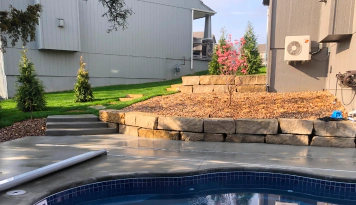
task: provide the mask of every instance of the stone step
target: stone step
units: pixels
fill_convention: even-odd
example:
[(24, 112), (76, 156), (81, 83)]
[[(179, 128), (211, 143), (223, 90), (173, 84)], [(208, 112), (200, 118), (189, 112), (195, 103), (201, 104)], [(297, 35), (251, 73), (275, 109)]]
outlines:
[(170, 86), (172, 87), (170, 88), (178, 88), (183, 85), (181, 84), (174, 84)]
[(108, 124), (104, 122), (96, 121), (98, 122), (47, 122), (46, 125), (47, 129), (59, 129), (64, 128), (62, 129), (71, 128), (108, 128)]
[(98, 117), (94, 115), (90, 114), (84, 114), (80, 115), (58, 115), (48, 116), (47, 118), (47, 122), (95, 122), (99, 121)]
[(130, 94), (126, 95), (126, 98), (140, 98), (144, 96), (143, 94)]
[(178, 88), (166, 88), (167, 91), (171, 92), (178, 91)]
[(118, 133), (118, 130), (115, 128), (91, 128), (77, 129), (74, 128), (70, 129), (47, 129), (46, 132), (46, 136), (68, 136), (87, 135), (94, 135), (109, 134), (113, 134)]
[(119, 98), (120, 101), (125, 102), (130, 101), (135, 99), (137, 98)]

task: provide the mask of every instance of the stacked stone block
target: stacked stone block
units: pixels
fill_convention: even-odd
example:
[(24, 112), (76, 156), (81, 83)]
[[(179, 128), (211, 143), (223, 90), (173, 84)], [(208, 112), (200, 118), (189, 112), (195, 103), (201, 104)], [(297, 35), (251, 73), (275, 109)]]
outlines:
[(345, 121), (333, 121), (329, 122), (292, 119), (239, 119), (235, 120), (231, 118), (202, 118), (180, 117), (160, 116), (152, 114), (139, 112), (123, 112), (115, 110), (101, 110), (99, 114), (102, 121), (107, 122), (119, 129), (119, 133), (137, 137), (150, 138), (156, 138), (170, 140), (195, 141), (220, 142), (245, 143), (260, 143), (303, 146), (339, 147), (346, 148), (355, 148), (356, 123)]
[(332, 147), (355, 148), (356, 123), (349, 121), (332, 121), (328, 122), (320, 121), (314, 121), (315, 136), (312, 141), (311, 145), (313, 146)]
[(210, 75), (205, 76), (186, 76), (182, 77), (182, 86), (179, 87), (179, 90), (183, 93), (228, 93), (229, 86), (233, 86), (231, 88), (235, 92), (242, 92), (240, 93), (249, 92), (266, 92), (266, 75), (255, 75), (239, 76), (231, 78), (230, 76)]

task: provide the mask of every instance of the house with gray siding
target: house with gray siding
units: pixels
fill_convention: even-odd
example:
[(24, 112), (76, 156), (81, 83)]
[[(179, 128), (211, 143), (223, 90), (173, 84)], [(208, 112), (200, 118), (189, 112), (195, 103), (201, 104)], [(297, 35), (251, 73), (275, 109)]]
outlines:
[[(340, 73), (342, 77), (347, 71), (356, 70), (356, 39), (355, 35), (356, 29), (356, 23), (355, 0), (263, 0), (263, 4), (268, 6), (268, 37), (267, 44), (268, 66), (268, 75), (267, 80), (270, 92), (276, 92), (321, 91), (326, 90), (330, 92), (350, 110), (356, 110), (355, 87), (345, 86), (337, 79), (336, 75)], [(286, 45), (286, 36), (306, 36), (310, 36), (310, 59), (306, 61), (292, 62), (285, 61)], [(349, 76), (349, 80), (356, 82), (355, 76)], [(293, 45), (288, 49), (296, 49)]]
[[(134, 14), (128, 18), (128, 29), (106, 33), (110, 25), (105, 18), (100, 16), (105, 12), (105, 8), (95, 0), (84, 1), (80, 0), (23, 0), (19, 1), (9, 0), (0, 0), (0, 6), (2, 10), (9, 8), (10, 4), (19, 9), (24, 9), (30, 4), (40, 3), (44, 6), (36, 32), (36, 41), (28, 44), (28, 56), (34, 64), (39, 79), (43, 81), (47, 92), (73, 89), (76, 79), (76, 74), (79, 67), (79, 59), (82, 55), (90, 74), (92, 86), (104, 86), (122, 84), (130, 84), (161, 81), (180, 77), (180, 76), (208, 69), (208, 61), (193, 59), (193, 23), (195, 19), (205, 18), (204, 39), (212, 39), (211, 30), (211, 17), (216, 13), (200, 0), (125, 0), (127, 6), (132, 8)], [(6, 53), (0, 53), (0, 97), (6, 99), (15, 95), (15, 83), (22, 46), (19, 42), (15, 47), (6, 48)], [(177, 73), (175, 69), (177, 64), (182, 69)]]

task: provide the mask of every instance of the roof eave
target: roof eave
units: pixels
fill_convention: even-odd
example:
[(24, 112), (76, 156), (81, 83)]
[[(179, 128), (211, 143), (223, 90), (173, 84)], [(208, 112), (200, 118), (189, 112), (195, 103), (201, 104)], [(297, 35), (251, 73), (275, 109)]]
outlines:
[(205, 4), (200, 0), (201, 4), (213, 13), (216, 14), (216, 12), (208, 6)]
[(263, 0), (263, 5), (268, 6), (269, 6), (270, 2), (270, 0)]

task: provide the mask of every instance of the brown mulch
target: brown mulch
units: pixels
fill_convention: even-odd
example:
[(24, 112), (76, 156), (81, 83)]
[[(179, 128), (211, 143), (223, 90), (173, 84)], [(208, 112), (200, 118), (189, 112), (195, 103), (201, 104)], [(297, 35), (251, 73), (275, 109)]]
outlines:
[(242, 118), (265, 119), (281, 118), (304, 119), (314, 120), (322, 117), (331, 116), (333, 110), (342, 110), (345, 118), (347, 113), (340, 102), (336, 101), (333, 95), (325, 91), (326, 92), (306, 92), (284, 93), (235, 93), (232, 97), (232, 103), (229, 107), (229, 94), (186, 94), (180, 93), (172, 95), (156, 97), (150, 99), (146, 101), (135, 104), (123, 109), (125, 111), (135, 111), (152, 113), (160, 115), (171, 116), (196, 117), (201, 118), (231, 118), (238, 119)]
[(45, 135), (46, 127), (46, 119), (44, 118), (42, 119), (37, 119), (27, 120), (20, 122), (14, 123), (13, 125), (3, 128), (0, 129), (0, 143), (3, 142), (12, 140), (25, 137), (26, 136), (43, 136)]

